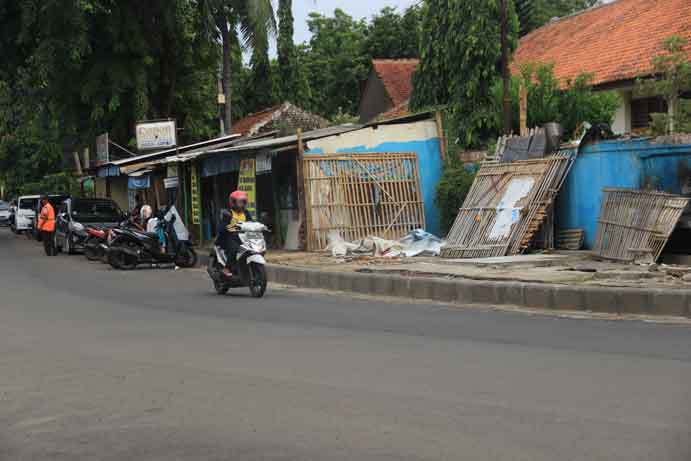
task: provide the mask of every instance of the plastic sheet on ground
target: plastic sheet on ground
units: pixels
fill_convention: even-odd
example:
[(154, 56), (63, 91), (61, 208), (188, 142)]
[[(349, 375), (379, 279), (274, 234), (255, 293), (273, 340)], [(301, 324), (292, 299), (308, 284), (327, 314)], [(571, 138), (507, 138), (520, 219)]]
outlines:
[(349, 256), (400, 257), (431, 256), (439, 256), (443, 241), (439, 238), (421, 229), (417, 229), (412, 231), (398, 241), (387, 240), (379, 237), (368, 237), (364, 239), (352, 242), (345, 241), (337, 231), (331, 231), (328, 236), (329, 244), (326, 250), (331, 252), (332, 256), (341, 258)]

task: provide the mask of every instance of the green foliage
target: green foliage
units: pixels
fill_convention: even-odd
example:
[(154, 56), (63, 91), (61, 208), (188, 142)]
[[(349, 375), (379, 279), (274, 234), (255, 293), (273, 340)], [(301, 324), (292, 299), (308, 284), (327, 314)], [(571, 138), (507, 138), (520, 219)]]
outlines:
[(266, 40), (261, 42), (255, 43), (250, 64), (251, 66), (251, 85), (248, 86), (247, 93), (249, 108), (249, 112), (256, 112), (271, 107), (276, 104), (278, 100), (272, 77), (272, 72), (271, 63), (269, 59), (268, 50), (269, 45), (268, 41), (268, 37), (264, 36)]
[(97, 134), (108, 131), (112, 138), (124, 144), (132, 141), (134, 123), (140, 119), (172, 117), (178, 120), (184, 142), (206, 138), (212, 132), (216, 113), (216, 84), (214, 76), (218, 53), (218, 44), (200, 37), (197, 9), (191, 0), (157, 0), (149, 2), (134, 0), (71, 0), (44, 2), (20, 0), (2, 3), (0, 10), (0, 53), (5, 71), (0, 72), (0, 174), (15, 191), (22, 185), (59, 170), (62, 153), (90, 145)]
[(277, 84), (276, 89), (278, 95), (277, 99), (281, 102), (289, 101), (299, 106), (304, 101), (310, 99), (310, 90), (306, 75), (301, 71), (301, 67), (299, 62), (297, 49), (293, 39), (294, 31), (294, 20), (292, 12), (292, 0), (279, 0), (278, 19), (279, 17), (278, 54), (278, 66), (275, 78)]
[(684, 38), (675, 35), (665, 39), (661, 45), (663, 52), (653, 57), (651, 61), (653, 68), (653, 74), (658, 78), (639, 79), (637, 85), (637, 92), (649, 96), (662, 96), (666, 101), (669, 108), (668, 114), (657, 114), (653, 115), (652, 133), (658, 135), (679, 132), (691, 132), (691, 110), (688, 103), (681, 99), (682, 94), (691, 88), (691, 63), (685, 50), (688, 43)]
[(514, 0), (519, 18), (521, 36), (526, 34), (538, 28), (547, 23), (554, 18), (560, 18), (586, 9), (601, 4), (600, 0)]
[[(492, 108), (492, 85), (500, 73), (501, 51), (500, 41), (501, 23), (500, 0), (426, 0), (423, 5), (421, 64), (414, 78), (414, 91), (411, 103), (413, 109), (448, 103), (452, 126), (456, 128), (456, 138), (461, 147), (469, 148), (481, 145), (494, 134), (494, 114)], [(515, 49), (517, 42), (518, 20), (510, 0), (509, 5), (509, 34), (511, 49)]]
[[(526, 86), (528, 106), (528, 127), (541, 126), (548, 122), (557, 121), (562, 125), (567, 136), (575, 136), (584, 122), (588, 122), (592, 124), (603, 123), (611, 124), (616, 111), (621, 105), (621, 99), (616, 92), (593, 92), (591, 88), (592, 76), (583, 74), (570, 81), (562, 88), (554, 74), (553, 65), (526, 65), (521, 70), (521, 76), (512, 78), (510, 90), (511, 90), (513, 132), (519, 132), (519, 89), (521, 82)], [(503, 94), (501, 82), (497, 81), (493, 88), (494, 126), (497, 133), (501, 132), (502, 120), (502, 104)]]
[(477, 166), (472, 164), (462, 164), (456, 155), (448, 159), (444, 166), (442, 177), (437, 189), (436, 200), (437, 205), (440, 211), (441, 229), (443, 234), (447, 234), (451, 227), (474, 181), (477, 170)]
[(374, 16), (366, 31), (365, 52), (373, 58), (386, 59), (415, 58), (419, 56), (419, 26), (422, 10), (417, 4), (406, 9), (403, 14), (399, 14), (395, 8), (387, 7)]
[(309, 44), (299, 47), (300, 64), (305, 67), (312, 92), (312, 97), (308, 108), (328, 118), (332, 118), (340, 108), (347, 113), (357, 113), (360, 94), (360, 82), (366, 78), (370, 65), (370, 57), (362, 52), (365, 44), (365, 35), (367, 26), (364, 20), (355, 20), (340, 9), (336, 9), (332, 18), (315, 13), (311, 13), (307, 23), (312, 34)]
[(81, 196), (81, 186), (77, 178), (67, 173), (59, 173), (48, 175), (36, 181), (22, 184), (18, 191), (22, 195), (55, 194), (69, 195), (75, 197)]
[(344, 113), (340, 107), (338, 111), (331, 119), (331, 124), (333, 125), (354, 124), (359, 123), (359, 117), (348, 113)]

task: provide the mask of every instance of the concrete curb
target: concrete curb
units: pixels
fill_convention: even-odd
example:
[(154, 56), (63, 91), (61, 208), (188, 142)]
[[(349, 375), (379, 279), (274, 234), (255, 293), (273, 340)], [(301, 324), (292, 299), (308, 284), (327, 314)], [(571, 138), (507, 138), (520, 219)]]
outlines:
[[(396, 275), (349, 272), (338, 272), (271, 264), (266, 267), (270, 282), (305, 288), (414, 299), (463, 304), (476, 304), (570, 311), (588, 311), (600, 313), (691, 317), (691, 290), (642, 289), (634, 288), (581, 286), (503, 281), (487, 281), (400, 276)], [(208, 263), (208, 255), (201, 253), (199, 260), (203, 267)]]
[(305, 288), (320, 289), (364, 294), (466, 304), (503, 305), (530, 308), (576, 311), (589, 311), (602, 313), (673, 316), (691, 316), (691, 290), (680, 290), (592, 287), (533, 283), (409, 277), (389, 275), (366, 274), (351, 272), (327, 272), (314, 269), (269, 265), (267, 269), (269, 280), (273, 282)]

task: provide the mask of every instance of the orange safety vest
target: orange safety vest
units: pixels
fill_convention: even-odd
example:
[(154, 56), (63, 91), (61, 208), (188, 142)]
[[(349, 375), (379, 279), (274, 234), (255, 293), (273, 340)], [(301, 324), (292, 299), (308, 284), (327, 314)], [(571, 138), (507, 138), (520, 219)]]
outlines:
[(54, 232), (56, 223), (55, 212), (53, 206), (48, 202), (42, 209), (39, 217), (38, 224), (38, 229), (45, 232)]

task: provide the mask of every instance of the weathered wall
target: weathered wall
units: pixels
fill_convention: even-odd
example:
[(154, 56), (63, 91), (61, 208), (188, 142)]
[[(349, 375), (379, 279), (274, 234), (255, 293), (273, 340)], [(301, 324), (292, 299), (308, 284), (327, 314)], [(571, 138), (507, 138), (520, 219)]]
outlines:
[(652, 189), (677, 194), (691, 195), (691, 144), (662, 144), (646, 138), (634, 140), (617, 140), (601, 142), (584, 148), (579, 154), (559, 196), (557, 207), (557, 225), (559, 229), (581, 228), (585, 230), (585, 248), (590, 249), (594, 243), (598, 219), (603, 196), (602, 188), (615, 188)]
[(128, 176), (123, 175), (121, 176), (108, 178), (110, 181), (110, 198), (115, 201), (122, 210), (129, 210), (128, 189)]
[(440, 231), (439, 219), (440, 215), (435, 199), (437, 187), (442, 173), (442, 163), (439, 138), (436, 123), (433, 119), (413, 122), (369, 127), (339, 135), (308, 142), (308, 150), (306, 154), (311, 155), (329, 153), (417, 153), (423, 199), (425, 206), (426, 230), (438, 235)]

